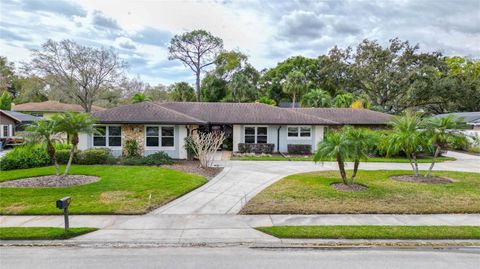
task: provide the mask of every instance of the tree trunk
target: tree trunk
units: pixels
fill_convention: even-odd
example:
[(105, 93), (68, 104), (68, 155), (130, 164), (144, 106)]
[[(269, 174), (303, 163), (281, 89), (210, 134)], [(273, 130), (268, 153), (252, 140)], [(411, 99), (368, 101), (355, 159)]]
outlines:
[(440, 153), (441, 149), (441, 147), (439, 146), (437, 146), (434, 154), (432, 162), (428, 170), (424, 176), (424, 177), (428, 177), (430, 174), (435, 164), (437, 158)]
[(292, 103), (292, 108), (295, 108), (296, 96), (297, 95), (293, 94)]
[(200, 71), (199, 69), (196, 73), (196, 101), (199, 102), (200, 102)]
[(357, 158), (354, 163), (354, 168), (353, 173), (351, 177), (350, 184), (353, 184), (354, 182), (354, 180), (358, 171), (358, 169), (360, 161)]
[(414, 163), (414, 174), (417, 178), (419, 176), (418, 163), (417, 159), (416, 154), (412, 154), (413, 159)]
[(78, 134), (73, 134), (72, 137), (72, 147), (69, 158), (65, 171), (63, 177), (64, 175), (64, 177), (68, 175), (73, 159), (76, 149), (76, 148), (78, 144)]
[(56, 168), (56, 176), (59, 176), (60, 172), (59, 164), (58, 164), (55, 153), (55, 148), (53, 144), (49, 141), (47, 144), (47, 150), (51, 160), (54, 164)]
[(345, 169), (344, 162), (340, 155), (338, 153), (336, 158), (339, 168), (340, 174), (342, 178), (342, 182), (347, 185), (348, 185)]

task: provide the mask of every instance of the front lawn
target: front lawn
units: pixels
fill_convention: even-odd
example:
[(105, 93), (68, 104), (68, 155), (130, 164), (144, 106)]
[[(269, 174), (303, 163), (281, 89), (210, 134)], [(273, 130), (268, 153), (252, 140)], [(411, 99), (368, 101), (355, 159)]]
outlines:
[[(309, 155), (301, 156), (290, 156), (286, 158), (280, 155), (269, 155), (265, 156), (259, 155), (253, 156), (236, 156), (232, 157), (232, 160), (258, 161), (313, 161), (313, 156)], [(400, 157), (371, 157), (364, 161), (367, 162), (380, 162), (403, 163), (408, 163), (409, 161), (408, 159)], [(437, 158), (437, 162), (452, 161), (457, 160), (452, 157), (441, 156)], [(418, 163), (431, 163), (433, 158), (429, 157), (424, 157), (418, 159)], [(336, 160), (330, 159), (326, 159), (322, 161), (334, 161)]]
[(48, 240), (67, 239), (88, 233), (98, 229), (92, 228), (70, 228), (65, 234), (64, 228), (40, 227), (2, 227), (0, 230), (0, 240)]
[(335, 190), (330, 184), (341, 181), (338, 171), (327, 171), (306, 173), (291, 175), (275, 183), (264, 190), (247, 203), (240, 213), (247, 214), (340, 214), (365, 213), (410, 214), (466, 213), (480, 213), (480, 173), (452, 172), (434, 172), (431, 176), (443, 176), (456, 181), (450, 184), (434, 184), (402, 182), (389, 179), (390, 176), (412, 174), (412, 170), (400, 171), (396, 170), (390, 171), (368, 171), (360, 170), (355, 182), (369, 187), (365, 190), (360, 192), (351, 192)]
[[(70, 187), (46, 188), (0, 188), (0, 214), (10, 215), (23, 214), (62, 214), (61, 210), (55, 208), (55, 201), (65, 196), (72, 196), (70, 210), (71, 214), (142, 214), (169, 202), (207, 182), (204, 177), (164, 168), (139, 166), (86, 166), (74, 165), (71, 170), (71, 174), (91, 175), (100, 177), (100, 181), (85, 185)], [(55, 173), (55, 167), (43, 167), (39, 168), (5, 171), (0, 172), (0, 182), (10, 180), (28, 177), (50, 175)]]
[(263, 232), (279, 238), (324, 239), (446, 239), (450, 240), (457, 239), (480, 239), (480, 226), (370, 226), (339, 226), (284, 226), (258, 227), (257, 229)]

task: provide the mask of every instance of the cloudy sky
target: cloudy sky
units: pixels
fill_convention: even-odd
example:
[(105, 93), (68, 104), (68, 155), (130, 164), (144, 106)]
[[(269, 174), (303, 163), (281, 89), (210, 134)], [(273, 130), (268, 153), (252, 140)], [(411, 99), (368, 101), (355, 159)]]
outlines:
[(177, 81), (193, 81), (193, 74), (178, 61), (168, 61), (167, 56), (168, 44), (173, 35), (195, 29), (204, 29), (223, 39), (226, 49), (237, 49), (247, 54), (252, 64), (258, 69), (274, 66), (277, 62), (294, 55), (313, 57), (326, 53), (334, 44), (343, 47), (356, 44), (364, 38), (375, 39), (384, 45), (391, 38), (396, 37), (419, 44), (423, 50), (438, 50), (448, 55), (464, 55), (480, 59), (480, 0), (332, 0), (288, 1), (276, 0), (242, 1), (226, 0), (222, 1), (107, 0), (0, 0), (0, 54), (15, 62), (28, 60), (31, 48), (37, 48), (49, 38), (55, 40), (72, 39), (84, 45), (114, 47), (129, 64), (129, 73), (153, 84), (161, 83), (166, 84)]

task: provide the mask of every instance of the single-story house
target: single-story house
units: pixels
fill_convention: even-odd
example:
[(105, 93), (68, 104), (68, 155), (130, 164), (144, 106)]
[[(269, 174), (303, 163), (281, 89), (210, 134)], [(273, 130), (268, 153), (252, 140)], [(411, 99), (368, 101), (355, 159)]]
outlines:
[(0, 110), (0, 138), (2, 139), (11, 138), (15, 136), (15, 132), (23, 130), (23, 126), (31, 123), (40, 119), (40, 118), (34, 116), (13, 111)]
[(449, 113), (436, 115), (435, 117), (445, 117), (449, 115), (452, 115), (459, 118), (462, 118), (466, 123), (468, 125), (474, 130), (480, 130), (480, 112), (458, 112), (454, 113)]
[[(38, 117), (42, 117), (46, 119), (50, 119), (53, 115), (64, 112), (84, 112), (83, 107), (77, 104), (71, 104), (63, 103), (56, 101), (47, 101), (43, 102), (35, 102), (19, 104), (14, 104), (12, 107), (12, 111), (20, 112), (32, 115)], [(92, 106), (92, 112), (102, 111), (106, 109), (101, 107), (96, 106)]]
[(259, 103), (222, 103), (190, 102), (169, 102), (163, 103), (143, 102), (92, 113), (93, 117), (97, 119), (97, 127), (101, 131), (94, 134), (80, 134), (79, 149), (85, 149), (97, 147), (109, 148), (116, 157), (125, 153), (123, 145), (127, 139), (136, 139), (139, 143), (139, 149), (142, 155), (148, 155), (162, 150), (174, 159), (183, 159), (187, 157), (187, 153), (184, 147), (186, 137), (194, 130), (206, 131), (219, 130), (224, 131), (226, 138), (225, 146), (236, 152), (288, 152), (298, 148), (312, 152), (316, 150), (317, 145), (323, 138), (326, 128), (349, 124), (367, 126), (385, 126), (392, 116), (387, 114), (363, 109), (295, 109), (281, 108)]

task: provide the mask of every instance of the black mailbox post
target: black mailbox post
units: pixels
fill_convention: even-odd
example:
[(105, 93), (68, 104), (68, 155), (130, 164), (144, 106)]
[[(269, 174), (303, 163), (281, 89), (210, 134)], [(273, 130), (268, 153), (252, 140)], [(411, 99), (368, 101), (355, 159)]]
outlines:
[(69, 228), (68, 208), (71, 202), (71, 197), (67, 196), (56, 201), (56, 207), (59, 209), (63, 209), (64, 213), (65, 231), (66, 232)]

